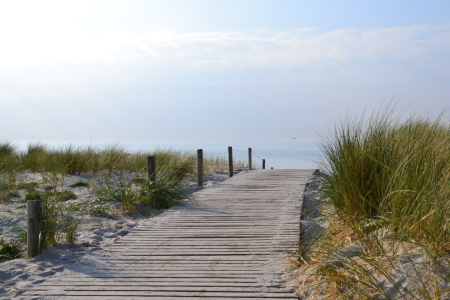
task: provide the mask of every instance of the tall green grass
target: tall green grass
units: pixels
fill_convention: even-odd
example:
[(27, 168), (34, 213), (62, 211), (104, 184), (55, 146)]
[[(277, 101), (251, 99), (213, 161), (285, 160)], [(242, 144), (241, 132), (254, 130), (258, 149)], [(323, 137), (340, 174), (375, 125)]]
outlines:
[(8, 177), (10, 182), (15, 182), (15, 173), (21, 169), (20, 166), (21, 166), (20, 159), (15, 146), (9, 141), (0, 142), (0, 172), (3, 177)]
[[(99, 148), (91, 146), (84, 147), (73, 144), (55, 149), (51, 149), (47, 146), (38, 142), (28, 144), (26, 152), (20, 153), (15, 145), (8, 141), (0, 142), (0, 172), (8, 172), (27, 171), (44, 173), (49, 172), (57, 173), (64, 176), (71, 174), (78, 174), (91, 172), (96, 175), (101, 171), (107, 171), (110, 175), (116, 170), (126, 170), (136, 172), (143, 174), (146, 172), (148, 156), (155, 156), (156, 160), (157, 172), (167, 172), (169, 171), (173, 174), (185, 174), (182, 176), (193, 176), (196, 172), (196, 155), (193, 151), (189, 151), (169, 149), (158, 149), (152, 152), (127, 153), (121, 145), (117, 144), (112, 144), (103, 148)], [(224, 157), (212, 157), (206, 156), (204, 159), (204, 168), (205, 172), (219, 172), (228, 170), (228, 160)], [(247, 165), (245, 161), (235, 160), (233, 165), (238, 168), (242, 168)]]
[(58, 239), (58, 235), (60, 231), (61, 231), (59, 227), (61, 220), (60, 216), (60, 212), (61, 208), (59, 202), (52, 197), (46, 196), (42, 198), (41, 197), (42, 213), (41, 217), (42, 219), (40, 235), (40, 249), (43, 250), (56, 245)]
[(157, 173), (164, 169), (164, 173), (169, 171), (173, 174), (184, 174), (181, 176), (188, 176), (193, 175), (196, 171), (196, 158), (193, 152), (185, 151), (179, 151), (171, 149), (160, 149), (153, 152), (143, 153), (127, 153), (121, 145), (117, 144), (112, 144), (101, 149), (90, 146), (86, 147), (77, 146), (72, 144), (58, 149), (50, 149), (45, 145), (38, 143), (30, 143), (24, 153), (20, 153), (11, 142), (0, 142), (0, 172), (7, 172), (28, 171), (44, 173), (47, 172), (52, 172), (60, 174), (64, 176), (71, 174), (78, 174), (91, 172), (96, 175), (101, 171), (106, 171), (110, 174), (118, 170), (126, 170), (144, 174), (146, 171), (148, 156), (155, 156), (157, 164)]
[[(204, 169), (205, 173), (224, 173), (224, 172), (228, 173), (229, 167), (229, 165), (228, 158), (224, 156), (210, 156), (206, 155), (204, 158)], [(241, 169), (247, 167), (248, 167), (248, 162), (243, 160), (237, 159), (233, 159), (233, 165), (234, 169)], [(254, 167), (259, 167), (259, 165), (254, 163)]]
[(123, 148), (118, 145), (112, 145), (100, 150), (90, 146), (84, 147), (70, 145), (56, 149), (50, 149), (46, 146), (41, 144), (29, 144), (26, 152), (20, 155), (21, 170), (27, 170), (35, 172), (55, 172), (64, 176), (71, 174), (78, 174), (91, 172), (95, 174), (102, 170), (107, 170), (111, 173), (121, 164), (126, 164), (128, 157)]
[(124, 212), (129, 212), (135, 210), (138, 206), (142, 204), (158, 209), (166, 209), (185, 200), (193, 200), (193, 198), (181, 185), (178, 174), (174, 175), (171, 173), (158, 172), (153, 180), (142, 177), (136, 177), (129, 181), (122, 182), (121, 184), (116, 185), (104, 184), (106, 185), (101, 185), (96, 189), (96, 193), (99, 195), (101, 200), (112, 202), (117, 202), (122, 204), (121, 209)]
[(427, 118), (414, 117), (402, 122), (390, 110), (383, 110), (371, 116), (366, 122), (365, 118), (348, 120), (337, 127), (331, 136), (324, 139), (321, 145), (325, 160), (322, 164), (324, 176), (324, 193), (332, 202), (340, 218), (361, 238), (374, 227), (386, 227), (399, 237), (427, 244), (436, 253), (450, 251), (450, 126), (441, 116), (435, 120)]
[(0, 262), (7, 260), (10, 260), (21, 257), (21, 246), (20, 242), (5, 242), (1, 236), (0, 241)]
[(327, 136), (323, 136), (320, 146), (324, 158), (321, 162), (322, 179), (320, 192), (330, 201), (322, 209), (327, 218), (328, 232), (317, 239), (309, 254), (302, 257), (303, 261), (310, 264), (309, 268), (319, 280), (315, 282), (320, 287), (325, 277), (329, 283), (325, 289), (330, 297), (346, 299), (442, 299), (449, 296), (450, 236), (450, 124), (443, 114), (436, 118), (412, 116), (405, 120), (394, 109), (386, 108), (375, 112), (367, 117), (345, 119)]
[(169, 150), (157, 150), (151, 156), (155, 156), (156, 166), (156, 174), (154, 178), (148, 178), (147, 173), (147, 154), (135, 154), (131, 155), (127, 158), (130, 164), (119, 166), (128, 170), (132, 170), (135, 174), (134, 178), (126, 180), (122, 180), (120, 184), (114, 185), (109, 184), (108, 181), (98, 187), (97, 192), (103, 200), (122, 203), (121, 210), (126, 212), (134, 210), (140, 204), (144, 204), (156, 208), (168, 208), (184, 200), (189, 200), (193, 198), (183, 189), (183, 180), (187, 177), (193, 176), (196, 172), (196, 158), (191, 152)]

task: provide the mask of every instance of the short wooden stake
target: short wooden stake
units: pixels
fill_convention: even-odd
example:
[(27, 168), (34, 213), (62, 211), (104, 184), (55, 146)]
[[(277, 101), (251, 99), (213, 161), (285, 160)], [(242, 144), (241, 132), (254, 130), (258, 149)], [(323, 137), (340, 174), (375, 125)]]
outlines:
[(248, 166), (249, 170), (252, 170), (252, 148), (248, 148)]
[(153, 181), (154, 179), (155, 181), (156, 171), (156, 165), (155, 156), (148, 156), (148, 178)]
[(229, 165), (229, 177), (233, 177), (233, 162), (232, 147), (230, 147), (232, 146), (228, 147), (228, 151)]
[(198, 181), (197, 185), (199, 186), (203, 186), (203, 151), (202, 149), (198, 149), (197, 152), (197, 176)]
[(265, 163), (266, 163), (265, 159), (262, 159), (262, 169), (265, 169)]
[(28, 200), (27, 203), (27, 250), (29, 258), (36, 256), (40, 251), (40, 237), (42, 212), (41, 201), (39, 200)]

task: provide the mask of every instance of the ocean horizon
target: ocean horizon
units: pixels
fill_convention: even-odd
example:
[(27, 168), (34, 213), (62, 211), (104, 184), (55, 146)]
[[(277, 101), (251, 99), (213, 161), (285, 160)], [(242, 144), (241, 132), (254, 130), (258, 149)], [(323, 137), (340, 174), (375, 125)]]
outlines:
[(11, 140), (11, 142), (20, 151), (26, 151), (27, 147), (30, 143), (40, 143), (47, 146), (51, 149), (56, 149), (66, 147), (70, 145), (82, 147), (88, 146), (102, 148), (109, 146), (116, 145), (123, 147), (126, 151), (131, 153), (144, 152), (150, 152), (160, 149), (169, 149), (188, 151), (195, 151), (198, 149), (203, 149), (204, 155), (215, 157), (219, 156), (228, 157), (228, 146), (233, 147), (233, 158), (237, 160), (248, 160), (248, 148), (252, 148), (252, 160), (254, 165), (261, 167), (262, 163), (262, 159), (266, 159), (266, 168), (283, 169), (316, 169), (321, 156), (321, 153), (317, 145), (319, 138), (237, 138), (233, 139), (229, 138), (214, 138), (212, 139), (82, 139), (60, 140), (52, 139), (30, 140)]

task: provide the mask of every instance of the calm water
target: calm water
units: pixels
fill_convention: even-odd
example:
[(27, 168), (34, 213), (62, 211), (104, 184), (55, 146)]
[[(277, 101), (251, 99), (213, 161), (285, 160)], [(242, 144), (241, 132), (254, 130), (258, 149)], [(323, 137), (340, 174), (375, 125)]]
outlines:
[[(53, 148), (60, 148), (68, 145), (85, 146), (92, 146), (102, 148), (105, 146), (117, 144), (122, 146), (129, 152), (150, 152), (156, 149), (161, 149), (172, 148), (176, 150), (196, 151), (198, 149), (203, 149), (205, 155), (227, 157), (228, 146), (233, 146), (233, 156), (235, 159), (248, 160), (248, 148), (251, 147), (253, 154), (253, 163), (260, 166), (262, 159), (266, 159), (266, 168), (283, 169), (302, 169), (317, 168), (316, 162), (320, 156), (320, 152), (316, 144), (318, 140), (303, 138), (292, 139), (286, 138), (280, 138), (272, 139), (267, 139), (135, 139), (113, 140), (40, 140), (39, 142)], [(29, 142), (28, 140), (16, 140), (12, 141), (20, 151), (25, 151)]]

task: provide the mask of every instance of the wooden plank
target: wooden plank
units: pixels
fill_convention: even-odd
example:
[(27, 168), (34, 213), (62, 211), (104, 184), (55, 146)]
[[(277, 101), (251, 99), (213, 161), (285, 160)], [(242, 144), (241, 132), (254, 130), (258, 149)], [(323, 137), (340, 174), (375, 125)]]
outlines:
[[(199, 287), (223, 288), (232, 287), (256, 289), (263, 287), (263, 284), (259, 284), (255, 281), (251, 282), (234, 282), (235, 283), (225, 282), (204, 282), (206, 281), (198, 282), (190, 281), (187, 283), (176, 281), (149, 281), (141, 282), (143, 281), (120, 280), (108, 281), (95, 279), (82, 281), (77, 278), (70, 279), (72, 283), (71, 287), (76, 287), (80, 286), (87, 287), (91, 286), (100, 287), (114, 286), (119, 287), (124, 286), (128, 287), (135, 286), (139, 287), (140, 286), (154, 288), (152, 287), (173, 288), (194, 288)], [(55, 281), (53, 280), (49, 280), (37, 286), (34, 290), (52, 289), (58, 286), (66, 286), (66, 280)], [(249, 288), (249, 283), (252, 285)]]
[[(171, 295), (163, 296), (151, 296), (147, 295), (143, 296), (130, 296), (126, 297), (121, 295), (100, 295), (102, 296), (94, 295), (66, 295), (54, 294), (50, 294), (42, 297), (49, 297), (46, 299), (52, 300), (52, 297), (58, 297), (55, 299), (62, 300), (113, 300), (130, 299), (137, 300), (144, 299), (148, 300), (150, 296), (152, 300), (164, 300), (173, 299), (194, 300), (198, 300), (200, 296), (175, 296)], [(227, 295), (219, 296), (221, 295), (217, 295), (213, 297), (215, 298), (207, 297), (204, 299), (230, 299), (237, 300), (260, 299), (270, 300), (287, 299), (298, 299), (298, 296), (285, 297), (265, 295), (256, 297), (252, 296), (247, 297), (245, 296), (231, 297)], [(36, 299), (36, 297), (32, 297), (32, 299)]]
[[(47, 286), (59, 282), (59, 285), (67, 287), (76, 286), (83, 284), (89, 285), (90, 284), (128, 284), (135, 283), (152, 285), (167, 284), (175, 286), (219, 286), (221, 285), (232, 286), (236, 284), (241, 286), (262, 287), (271, 287), (260, 281), (253, 279), (244, 279), (216, 278), (212, 279), (196, 278), (157, 278), (150, 280), (145, 277), (117, 277), (103, 278), (89, 277), (86, 276), (82, 278), (80, 277), (68, 276), (61, 279), (50, 278), (45, 282)], [(39, 290), (44, 283), (34, 288)], [(70, 280), (71, 284), (69, 286), (66, 282)]]
[[(53, 285), (43, 289), (43, 285), (38, 289), (34, 289), (33, 292), (42, 291), (52, 292), (61, 290), (68, 291), (129, 291), (133, 292), (137, 291), (166, 292), (204, 292), (206, 289), (208, 292), (221, 293), (225, 293), (230, 292), (230, 287), (232, 287), (234, 293), (251, 293), (260, 292), (259, 290), (262, 286), (256, 287), (250, 287), (246, 286), (242, 287), (233, 286), (227, 285), (229, 286), (172, 286), (168, 285), (164, 286), (158, 285), (154, 286), (140, 285), (141, 286), (135, 285), (87, 285), (73, 286), (69, 288), (62, 289), (61, 286)], [(275, 293), (287, 293), (289, 292), (280, 290)]]
[(93, 297), (97, 296), (108, 297), (112, 296), (129, 297), (141, 296), (152, 297), (203, 297), (208, 298), (212, 297), (217, 298), (233, 298), (237, 297), (244, 298), (264, 298), (268, 297), (272, 298), (274, 297), (284, 299), (298, 299), (295, 295), (295, 298), (291, 293), (279, 292), (281, 293), (273, 292), (235, 292), (231, 291), (225, 292), (203, 291), (192, 292), (186, 291), (143, 291), (129, 291), (111, 290), (107, 291), (99, 290), (92, 291), (74, 290), (63, 290), (59, 293), (54, 293), (54, 291), (30, 291), (26, 294), (32, 295), (47, 296), (58, 296), (62, 295), (67, 296), (86, 296)]

